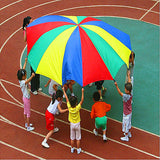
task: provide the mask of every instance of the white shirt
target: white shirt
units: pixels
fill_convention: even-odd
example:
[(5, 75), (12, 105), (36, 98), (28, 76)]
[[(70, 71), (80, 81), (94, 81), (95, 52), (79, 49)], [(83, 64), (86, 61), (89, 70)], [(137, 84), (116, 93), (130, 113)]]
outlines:
[(53, 93), (57, 93), (56, 92), (53, 87), (54, 84), (59, 85), (59, 84), (51, 79), (51, 82), (50, 80), (48, 91), (50, 95), (53, 95)]
[(57, 111), (58, 113), (58, 107), (59, 101), (55, 100), (55, 101), (52, 105), (52, 100), (50, 103), (47, 109), (48, 111), (54, 115), (56, 114)]
[(19, 81), (21, 90), (23, 94), (23, 98), (24, 97), (29, 99), (30, 97), (30, 92), (28, 88), (28, 86), (29, 85), (25, 84), (25, 80), (21, 80)]

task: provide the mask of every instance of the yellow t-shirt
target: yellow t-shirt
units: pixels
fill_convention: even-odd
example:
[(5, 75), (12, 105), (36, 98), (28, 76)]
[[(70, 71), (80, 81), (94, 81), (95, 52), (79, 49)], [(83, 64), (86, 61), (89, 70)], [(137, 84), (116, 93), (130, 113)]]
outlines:
[(72, 123), (77, 123), (81, 121), (80, 116), (80, 111), (81, 107), (80, 102), (76, 107), (72, 108), (69, 102), (67, 102), (67, 106), (69, 110), (69, 115), (68, 120)]

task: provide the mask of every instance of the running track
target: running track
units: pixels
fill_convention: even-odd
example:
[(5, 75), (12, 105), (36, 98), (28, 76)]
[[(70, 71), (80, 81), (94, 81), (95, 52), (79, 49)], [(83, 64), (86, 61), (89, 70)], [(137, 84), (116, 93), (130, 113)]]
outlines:
[(36, 1), (26, 0), (0, 0), (0, 34), (1, 32), (0, 41), (0, 128), (1, 132), (0, 137), (0, 159), (45, 159), (124, 159), (160, 159), (159, 154), (159, 136), (146, 132), (136, 128), (132, 128), (133, 138), (128, 142), (121, 142), (119, 138), (122, 135), (121, 130), (121, 123), (111, 119), (108, 120), (108, 130), (107, 135), (108, 139), (107, 143), (103, 143), (101, 133), (96, 137), (92, 134), (92, 129), (94, 125), (90, 118), (90, 112), (83, 109), (81, 111), (82, 142), (81, 140), (83, 152), (79, 155), (70, 153), (69, 124), (67, 118), (67, 113), (58, 116), (56, 123), (60, 129), (59, 133), (53, 135), (49, 142), (50, 146), (50, 149), (45, 149), (41, 147), (41, 143), (47, 132), (45, 128), (45, 120), (44, 115), (46, 108), (50, 101), (50, 98), (42, 93), (37, 96), (31, 95), (31, 99), (32, 113), (31, 120), (35, 126), (35, 130), (29, 133), (25, 130), (23, 123), (23, 113), (22, 96), (16, 76), (17, 71), (20, 66), (21, 55), (25, 47), (25, 43), (23, 41), (23, 35), (21, 27), (23, 18), (28, 15), (32, 16), (34, 19), (47, 14), (74, 15), (99, 16), (112, 16), (130, 18), (154, 24), (159, 25), (159, 1), (145, 0), (132, 1), (124, 0), (122, 1), (114, 0), (40, 0)]

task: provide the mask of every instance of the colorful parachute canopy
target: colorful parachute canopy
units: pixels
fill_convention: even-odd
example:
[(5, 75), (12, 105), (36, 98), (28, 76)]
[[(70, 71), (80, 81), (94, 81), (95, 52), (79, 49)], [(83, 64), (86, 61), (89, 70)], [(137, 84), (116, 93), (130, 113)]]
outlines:
[(124, 64), (129, 65), (129, 58), (131, 51), (130, 37), (125, 33), (104, 22), (97, 19), (91, 17), (79, 16), (69, 16), (49, 15), (38, 18), (28, 25), (27, 30), (27, 44), (28, 60), (31, 65), (33, 69), (37, 74), (41, 74), (54, 80), (61, 85), (65, 84), (67, 80), (74, 80), (82, 86), (84, 86), (92, 82), (103, 80), (113, 80), (120, 68)]

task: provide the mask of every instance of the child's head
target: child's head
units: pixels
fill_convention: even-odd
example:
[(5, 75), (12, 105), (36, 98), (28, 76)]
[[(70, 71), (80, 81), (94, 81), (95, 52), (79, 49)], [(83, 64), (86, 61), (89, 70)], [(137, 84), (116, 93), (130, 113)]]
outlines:
[(33, 19), (29, 16), (28, 16), (24, 18), (23, 21), (23, 31), (24, 29), (31, 21)]
[(128, 81), (125, 85), (125, 93), (130, 94), (132, 89), (132, 84), (129, 82)]
[(132, 59), (132, 56), (134, 60), (135, 58), (135, 54), (132, 50), (130, 56), (130, 59)]
[(24, 69), (20, 69), (19, 71), (18, 69), (17, 76), (18, 80), (22, 80), (26, 79), (26, 70)]
[(73, 108), (77, 105), (78, 101), (77, 97), (75, 96), (71, 96), (69, 99), (69, 101), (71, 105), (72, 108), (73, 106)]
[(94, 92), (93, 95), (93, 100), (95, 101), (99, 101), (100, 100), (100, 96), (99, 92)]
[(60, 101), (63, 99), (63, 92), (61, 90), (57, 90), (55, 95), (55, 93), (53, 93), (52, 98), (52, 105), (54, 102), (56, 98), (57, 100)]

